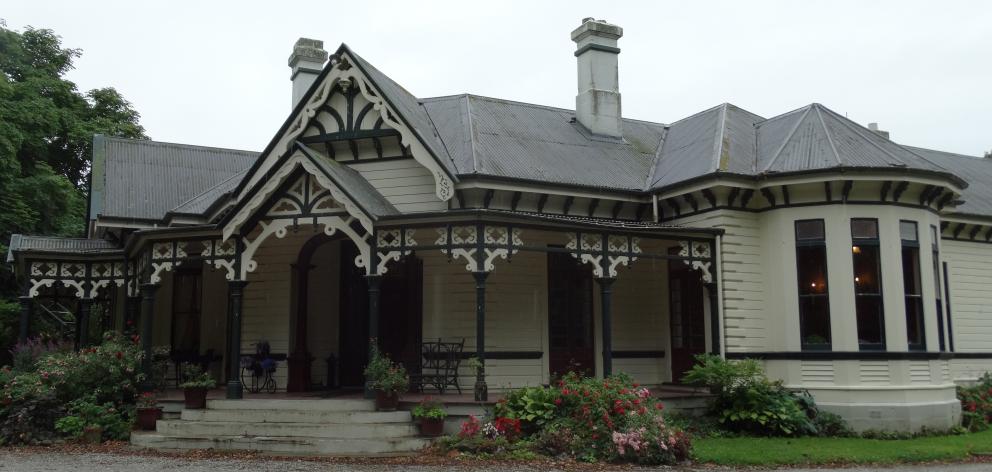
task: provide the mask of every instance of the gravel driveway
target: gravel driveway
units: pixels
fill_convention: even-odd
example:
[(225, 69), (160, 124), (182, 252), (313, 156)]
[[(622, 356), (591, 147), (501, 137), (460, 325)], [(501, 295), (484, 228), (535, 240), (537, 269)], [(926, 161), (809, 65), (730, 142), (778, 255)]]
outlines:
[[(457, 467), (438, 465), (344, 464), (302, 460), (274, 460), (263, 458), (242, 459), (234, 458), (186, 458), (175, 456), (136, 455), (107, 453), (68, 453), (53, 451), (13, 451), (0, 449), (0, 472), (180, 472), (239, 472), (243, 471), (260, 472), (276, 471), (283, 472), (309, 472), (313, 471), (340, 472), (352, 471), (367, 472), (385, 471), (436, 472), (458, 470), (488, 472), (510, 470), (505, 463), (482, 467), (475, 466)], [(840, 469), (848, 472), (866, 472), (880, 470), (896, 472), (975, 472), (992, 470), (992, 463), (908, 466), (884, 469), (873, 468)], [(519, 466), (511, 469), (516, 471), (551, 472), (555, 469), (544, 466), (539, 468)], [(712, 472), (729, 469), (708, 468), (690, 468), (685, 470)], [(821, 472), (826, 469), (787, 469), (796, 472)]]

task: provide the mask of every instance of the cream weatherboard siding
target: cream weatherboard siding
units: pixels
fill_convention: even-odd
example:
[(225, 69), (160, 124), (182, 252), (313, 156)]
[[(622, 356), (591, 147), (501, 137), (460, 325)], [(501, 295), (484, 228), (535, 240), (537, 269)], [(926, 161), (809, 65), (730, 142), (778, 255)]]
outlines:
[[(949, 296), (952, 320), (954, 348), (956, 352), (992, 352), (992, 245), (986, 243), (946, 240), (942, 240), (941, 255), (948, 267)], [(992, 359), (973, 359), (957, 358), (951, 364), (952, 375), (955, 380), (965, 382), (975, 379), (984, 373), (992, 371)]]
[(676, 220), (677, 224), (693, 227), (708, 227), (724, 229), (725, 233), (721, 239), (720, 255), (722, 267), (723, 315), (723, 333), (725, 337), (725, 349), (730, 352), (765, 351), (773, 349), (774, 341), (781, 338), (769, 333), (781, 324), (771, 320), (767, 308), (763, 256), (761, 221), (759, 214), (744, 211), (718, 210)]
[(377, 161), (368, 160), (351, 163), (350, 167), (356, 170), (392, 204), (402, 213), (429, 211), (440, 211), (447, 208), (447, 204), (439, 199), (435, 193), (435, 181), (430, 171), (412, 158)]

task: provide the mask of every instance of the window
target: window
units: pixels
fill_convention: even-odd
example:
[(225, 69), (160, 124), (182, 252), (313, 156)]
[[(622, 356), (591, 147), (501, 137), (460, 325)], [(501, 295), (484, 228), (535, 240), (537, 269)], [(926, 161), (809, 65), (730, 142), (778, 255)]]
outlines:
[(798, 289), (801, 343), (803, 350), (830, 350), (831, 340), (827, 278), (827, 265), (824, 220), (802, 220), (795, 223)]
[(925, 350), (925, 337), (923, 311), (919, 240), (916, 223), (911, 221), (900, 221), (900, 237), (902, 245), (902, 264), (904, 288), (908, 349), (912, 351)]
[(856, 323), (860, 350), (885, 350), (884, 323), (878, 221), (874, 219), (851, 219), (853, 266), (854, 272)]
[(945, 336), (945, 332), (941, 283), (939, 255), (939, 233), (936, 226), (930, 225), (932, 252), (932, 261), (935, 299), (936, 303), (936, 308), (938, 332), (939, 350), (946, 351)]

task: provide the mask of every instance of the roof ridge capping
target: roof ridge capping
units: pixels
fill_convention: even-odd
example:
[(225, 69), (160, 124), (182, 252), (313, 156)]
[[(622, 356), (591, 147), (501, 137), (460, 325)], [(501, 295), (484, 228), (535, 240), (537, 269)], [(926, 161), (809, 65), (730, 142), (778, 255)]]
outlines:
[(109, 141), (115, 141), (141, 145), (163, 146), (181, 148), (193, 148), (206, 151), (214, 151), (253, 154), (259, 154), (261, 152), (242, 149), (220, 147), (215, 146), (181, 143), (167, 141), (163, 141), (148, 139), (142, 139), (130, 138), (106, 135), (97, 133), (96, 134)]

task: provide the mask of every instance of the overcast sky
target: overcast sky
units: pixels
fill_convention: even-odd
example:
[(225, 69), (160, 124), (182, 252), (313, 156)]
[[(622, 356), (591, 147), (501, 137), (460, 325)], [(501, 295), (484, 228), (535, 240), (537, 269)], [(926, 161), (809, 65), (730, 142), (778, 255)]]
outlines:
[(516, 2), (310, 1), (85, 1), (7, 1), (0, 11), (9, 28), (48, 27), (63, 37), (65, 46), (84, 50), (69, 78), (83, 90), (112, 85), (134, 104), (150, 137), (157, 140), (261, 151), (290, 111), (289, 52), (299, 36), (324, 40), (331, 53), (342, 41), (418, 97), (468, 93), (574, 109), (576, 74), (570, 31), (589, 15), (621, 26), (620, 84), (625, 117), (668, 123), (726, 101), (768, 118), (816, 101), (860, 123), (878, 122), (897, 142), (974, 155), (992, 149), (992, 1), (701, 1), (623, 2), (616, 0), (547, 2), (534, 0)]

